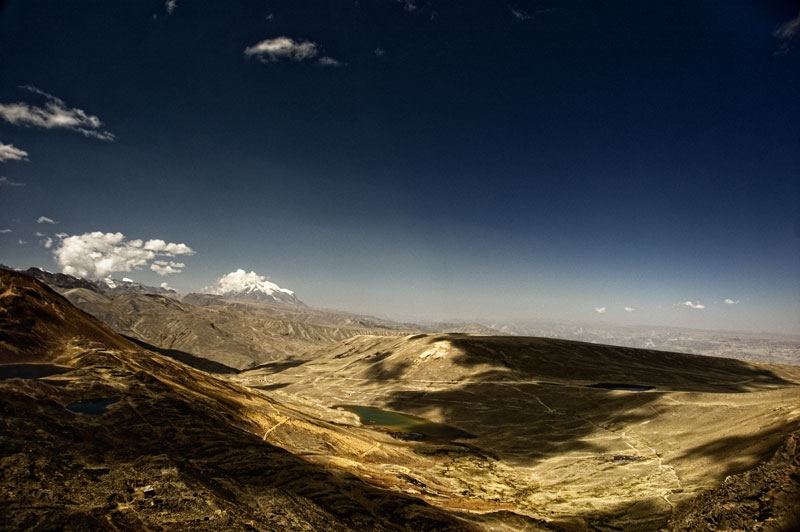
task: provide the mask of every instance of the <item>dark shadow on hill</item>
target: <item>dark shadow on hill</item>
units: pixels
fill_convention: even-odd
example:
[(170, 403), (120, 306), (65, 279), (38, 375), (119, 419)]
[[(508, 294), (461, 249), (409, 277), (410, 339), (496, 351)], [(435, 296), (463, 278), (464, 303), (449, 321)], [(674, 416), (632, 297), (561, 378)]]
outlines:
[(146, 349), (160, 354), (181, 362), (196, 369), (215, 374), (238, 374), (239, 370), (214, 361), (199, 357), (183, 351), (158, 347), (133, 337), (120, 335), (128, 340)]
[(272, 374), (279, 373), (292, 368), (300, 366), (306, 363), (306, 360), (290, 359), (289, 360), (275, 361), (262, 364), (249, 368), (244, 371), (251, 371), (260, 370)]
[[(435, 416), (442, 422), (475, 434), (481, 438), (479, 446), (502, 460), (518, 465), (529, 465), (547, 457), (568, 452), (601, 453), (602, 449), (587, 437), (598, 432), (620, 433), (624, 427), (650, 420), (654, 414), (651, 406), (661, 398), (664, 391), (680, 391), (714, 393), (740, 393), (796, 385), (767, 369), (736, 360), (651, 351), (549, 339), (506, 337), (474, 337), (462, 335), (434, 335), (428, 342), (449, 341), (454, 349), (448, 356), (450, 362), (461, 368), (482, 368), (477, 373), (445, 389), (395, 390), (383, 399), (386, 408), (423, 417)], [(408, 366), (406, 361), (395, 362), (383, 357), (370, 370), (371, 378), (401, 379)], [(589, 387), (598, 381), (655, 388), (651, 391), (620, 391)], [(551, 386), (552, 381), (562, 381), (563, 386)]]
[(749, 464), (755, 461), (761, 462), (771, 456), (778, 445), (786, 439), (787, 435), (793, 431), (800, 429), (800, 421), (777, 423), (767, 427), (758, 432), (746, 437), (736, 436), (724, 437), (707, 444), (686, 450), (683, 454), (677, 456), (675, 460), (704, 458), (709, 458), (717, 460), (729, 457), (733, 457), (728, 468), (722, 473), (726, 476), (739, 474), (748, 469)]

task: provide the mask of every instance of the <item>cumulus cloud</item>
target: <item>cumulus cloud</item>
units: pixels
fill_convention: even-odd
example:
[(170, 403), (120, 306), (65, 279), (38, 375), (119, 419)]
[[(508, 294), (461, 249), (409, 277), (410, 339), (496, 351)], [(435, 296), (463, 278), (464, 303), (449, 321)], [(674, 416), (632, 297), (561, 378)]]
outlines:
[(60, 241), (54, 252), (54, 257), (62, 272), (70, 275), (95, 279), (102, 279), (116, 272), (127, 272), (147, 266), (161, 275), (178, 272), (183, 267), (183, 263), (166, 262), (162, 260), (150, 263), (159, 256), (193, 255), (194, 251), (185, 244), (167, 243), (159, 239), (150, 240), (146, 242), (140, 239), (129, 240), (121, 233), (104, 233), (99, 231), (77, 235), (59, 237)]
[(5, 144), (2, 142), (0, 142), (0, 162), (4, 162), (10, 160), (27, 160), (28, 153), (21, 149), (17, 148), (12, 144)]
[(300, 62), (307, 60), (312, 59), (318, 55), (318, 48), (316, 43), (309, 41), (296, 41), (293, 39), (285, 36), (281, 36), (276, 38), (264, 40), (252, 46), (246, 48), (244, 52), (244, 56), (255, 58), (264, 63), (285, 61)]
[(681, 303), (681, 304), (690, 308), (695, 309), (701, 310), (705, 308), (705, 305), (699, 302), (700, 301), (695, 302), (689, 301), (688, 300)]
[(164, 276), (176, 273), (180, 273), (185, 266), (185, 264), (181, 262), (167, 261), (163, 261), (159, 260), (154, 262), (150, 265), (150, 269), (160, 276)]
[(607, 309), (606, 307), (595, 307), (594, 310), (598, 313), (605, 313)]
[(628, 306), (624, 307), (625, 312), (630, 313), (635, 311), (636, 309), (632, 307), (626, 307)]
[(59, 223), (50, 218), (45, 216), (41, 216), (37, 219), (37, 223), (40, 224), (46, 223), (51, 224), (55, 224)]
[(167, 14), (167, 15), (171, 15), (173, 13), (177, 6), (177, 1), (175, 0), (166, 0), (165, 3), (165, 10)]
[(168, 243), (160, 239), (152, 239), (143, 244), (143, 249), (154, 252), (161, 255), (171, 256), (182, 255), (190, 255), (194, 253), (187, 245), (183, 244)]
[(64, 101), (33, 86), (27, 85), (20, 88), (37, 95), (43, 97), (45, 101), (43, 107), (21, 102), (6, 104), (0, 104), (0, 117), (11, 124), (32, 127), (38, 127), (46, 129), (66, 129), (78, 132), (85, 136), (106, 141), (113, 141), (115, 136), (111, 133), (102, 129), (102, 123), (98, 117), (90, 114), (81, 109), (68, 107)]
[(8, 186), (15, 187), (25, 186), (25, 184), (20, 182), (15, 182), (4, 176), (0, 178), (0, 187), (4, 186)]
[(49, 249), (52, 247), (53, 243), (53, 239), (50, 237), (45, 237), (44, 239), (40, 241), (40, 243), (44, 248)]
[(735, 300), (728, 298), (724, 299), (724, 301), (725, 305), (736, 305), (740, 303), (740, 301), (739, 300)]

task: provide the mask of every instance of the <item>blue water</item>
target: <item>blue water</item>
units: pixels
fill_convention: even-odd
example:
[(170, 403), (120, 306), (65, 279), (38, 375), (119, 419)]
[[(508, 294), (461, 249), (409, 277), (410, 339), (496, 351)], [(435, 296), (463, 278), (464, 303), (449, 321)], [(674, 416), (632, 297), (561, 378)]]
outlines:
[(120, 398), (100, 398), (98, 399), (88, 399), (69, 404), (67, 408), (74, 412), (86, 415), (99, 415), (104, 413), (108, 406), (118, 401)]
[(35, 379), (64, 373), (72, 370), (74, 368), (43, 363), (20, 363), (18, 364), (0, 364), (0, 381), (13, 378), (26, 379)]

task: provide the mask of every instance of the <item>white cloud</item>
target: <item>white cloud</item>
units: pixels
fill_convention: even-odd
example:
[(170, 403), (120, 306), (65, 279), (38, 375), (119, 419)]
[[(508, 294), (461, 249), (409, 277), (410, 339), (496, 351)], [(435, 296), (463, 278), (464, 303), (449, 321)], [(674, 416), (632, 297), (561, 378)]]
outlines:
[(140, 240), (132, 241), (132, 243), (137, 244), (144, 249), (155, 252), (159, 254), (168, 256), (183, 255), (191, 255), (195, 253), (189, 247), (184, 244), (167, 243), (163, 240), (159, 239), (152, 239), (143, 244), (142, 245)]
[(49, 129), (66, 129), (79, 132), (85, 136), (106, 141), (113, 141), (115, 137), (112, 133), (101, 129), (102, 123), (98, 117), (87, 113), (83, 109), (67, 107), (64, 101), (35, 87), (27, 85), (20, 88), (45, 98), (44, 106), (36, 106), (21, 102), (6, 104), (0, 104), (0, 117), (10, 123), (16, 125), (38, 127)]
[(183, 268), (185, 267), (185, 263), (170, 261), (160, 261), (155, 261), (150, 265), (150, 269), (160, 276), (164, 276), (176, 273), (181, 273)]
[(335, 59), (328, 56), (321, 56), (316, 62), (319, 66), (330, 67), (340, 67), (345, 66), (345, 64)]
[(127, 272), (150, 265), (152, 270), (157, 272), (171, 270), (166, 273), (175, 273), (183, 267), (183, 263), (174, 263), (158, 264), (156, 269), (152, 268), (151, 261), (159, 256), (191, 255), (195, 252), (188, 246), (184, 244), (166, 243), (161, 239), (150, 240), (145, 244), (141, 239), (129, 240), (121, 233), (92, 232), (78, 235), (60, 237), (60, 241), (54, 252), (54, 257), (62, 272), (70, 275), (95, 279), (102, 279), (116, 272)]
[(53, 243), (53, 239), (50, 237), (45, 237), (44, 239), (40, 241), (41, 244), (44, 248), (49, 249), (51, 248)]
[(595, 307), (594, 310), (598, 313), (605, 313), (607, 309), (606, 307)]
[(20, 245), (24, 245), (27, 244), (27, 241), (24, 241), (20, 239), (19, 238), (18, 242)]
[(165, 3), (165, 10), (167, 14), (167, 15), (171, 15), (173, 13), (177, 6), (177, 1), (175, 0), (166, 0)]
[(625, 312), (631, 313), (632, 312), (636, 311), (636, 309), (632, 307), (626, 307), (628, 306), (624, 307)]
[(0, 162), (11, 160), (27, 160), (28, 153), (21, 149), (17, 148), (12, 144), (5, 144), (2, 142), (0, 142)]
[(682, 305), (695, 309), (701, 310), (705, 308), (705, 305), (699, 302), (700, 301), (695, 302), (689, 301), (683, 301)]
[(168, 290), (174, 290), (169, 286), (167, 282), (162, 282), (160, 285), (161, 288)]
[(735, 300), (728, 298), (724, 299), (724, 301), (725, 305), (736, 305), (740, 303), (740, 301), (739, 300)]
[(56, 224), (59, 223), (50, 218), (45, 216), (40, 216), (37, 220), (38, 225), (39, 224), (45, 223), (52, 224)]
[(18, 187), (25, 186), (25, 184), (20, 182), (16, 182), (11, 180), (4, 176), (0, 178), (0, 187), (5, 186)]
[(10, 233), (13, 231), (10, 229), (2, 229), (1, 231), (0, 229), (0, 234), (3, 234)]
[(273, 39), (267, 39), (245, 49), (244, 55), (248, 57), (253, 57), (265, 63), (273, 62), (288, 61), (299, 62), (313, 58), (318, 55), (318, 48), (316, 43), (309, 41), (296, 41), (293, 39), (285, 36), (281, 36)]

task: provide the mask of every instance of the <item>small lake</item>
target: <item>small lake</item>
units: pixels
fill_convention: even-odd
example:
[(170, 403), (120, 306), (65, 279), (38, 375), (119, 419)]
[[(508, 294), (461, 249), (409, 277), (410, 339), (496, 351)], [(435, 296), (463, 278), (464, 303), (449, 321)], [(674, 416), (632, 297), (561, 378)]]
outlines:
[(611, 390), (632, 391), (639, 392), (646, 391), (654, 389), (654, 386), (644, 385), (640, 385), (620, 383), (598, 383), (587, 386), (593, 388), (597, 388)]
[(418, 417), (406, 414), (384, 410), (379, 408), (356, 405), (338, 405), (334, 407), (344, 409), (358, 415), (361, 421), (365, 425), (385, 430), (398, 439), (409, 441), (449, 441), (457, 439), (471, 439), (476, 437), (457, 428)]
[(70, 367), (44, 363), (19, 363), (17, 364), (0, 364), (0, 381), (4, 380), (17, 378), (22, 379), (36, 379), (65, 373), (74, 369)]
[(99, 415), (104, 413), (108, 406), (118, 401), (120, 398), (100, 398), (96, 399), (87, 399), (72, 403), (67, 406), (67, 409), (74, 412), (86, 415)]

